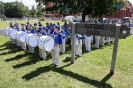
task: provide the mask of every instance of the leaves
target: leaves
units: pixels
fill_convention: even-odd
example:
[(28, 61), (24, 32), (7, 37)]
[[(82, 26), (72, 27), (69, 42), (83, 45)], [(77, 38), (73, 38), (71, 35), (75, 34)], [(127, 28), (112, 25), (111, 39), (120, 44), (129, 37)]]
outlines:
[(54, 6), (53, 7), (42, 9), (45, 11), (61, 11), (70, 10), (74, 13), (78, 13), (79, 12), (83, 13), (83, 11), (85, 15), (90, 15), (94, 17), (100, 17), (104, 15), (110, 15), (114, 13), (112, 12), (114, 12), (118, 9), (114, 8), (114, 6), (115, 4), (120, 3), (124, 4), (125, 2), (125, 0), (121, 0), (123, 1), (121, 2), (118, 0), (36, 0), (37, 3), (41, 4), (46, 5), (50, 2), (53, 2)]
[(25, 15), (27, 15), (29, 11), (28, 12), (28, 7), (24, 6), (25, 5), (21, 2), (16, 1), (14, 2), (8, 2), (4, 3), (4, 15), (5, 13), (6, 17), (15, 18), (13, 17), (17, 18), (21, 18)]

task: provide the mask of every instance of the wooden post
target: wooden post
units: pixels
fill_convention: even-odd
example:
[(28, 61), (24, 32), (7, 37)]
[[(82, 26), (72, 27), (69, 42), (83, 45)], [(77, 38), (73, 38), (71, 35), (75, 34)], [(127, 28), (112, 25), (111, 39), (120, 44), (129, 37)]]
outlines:
[(112, 59), (110, 73), (113, 74), (114, 74), (115, 67), (117, 54), (118, 46), (119, 39), (120, 29), (121, 25), (117, 24), (116, 27), (115, 33), (115, 37), (113, 49)]
[(72, 39), (71, 43), (72, 41), (71, 54), (71, 63), (74, 63), (75, 61), (75, 47), (76, 43), (75, 45), (76, 38), (75, 33), (75, 23), (72, 23)]

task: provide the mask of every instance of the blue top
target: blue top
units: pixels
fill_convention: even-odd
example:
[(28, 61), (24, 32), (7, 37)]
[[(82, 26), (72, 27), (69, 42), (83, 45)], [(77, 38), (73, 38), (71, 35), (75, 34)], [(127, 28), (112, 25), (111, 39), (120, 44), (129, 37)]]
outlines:
[(38, 30), (39, 33), (41, 31), (41, 27), (39, 27)]
[(65, 32), (61, 32), (62, 38), (63, 39), (65, 39), (68, 35), (69, 34)]
[(85, 36), (82, 34), (76, 34), (76, 37), (78, 40), (85, 39)]
[(87, 38), (88, 37), (92, 36), (90, 34), (86, 34)]
[(35, 34), (35, 30), (33, 29), (29, 29), (28, 34), (33, 33), (31, 34)]
[(14, 26), (10, 26), (10, 28), (14, 29)]
[(21, 29), (17, 26), (15, 26), (14, 29), (18, 31)]
[(46, 32), (42, 32), (42, 30), (39, 34), (43, 35), (47, 35), (47, 33)]
[(51, 26), (46, 26), (49, 31), (50, 27)]
[(50, 26), (46, 26), (46, 31), (47, 33), (49, 29), (50, 31)]
[(22, 31), (26, 32), (26, 28), (22, 28)]
[(131, 25), (129, 22), (128, 27), (132, 27), (132, 23)]
[(50, 34), (53, 34), (54, 33), (54, 29), (53, 28), (50, 30)]
[(62, 44), (62, 36), (60, 32), (58, 33), (55, 32), (53, 33), (54, 37), (55, 44)]
[(84, 34), (80, 34), (82, 35), (82, 39), (85, 39), (85, 35)]
[(68, 34), (68, 30), (66, 25), (62, 25), (64, 26), (65, 33), (66, 31)]

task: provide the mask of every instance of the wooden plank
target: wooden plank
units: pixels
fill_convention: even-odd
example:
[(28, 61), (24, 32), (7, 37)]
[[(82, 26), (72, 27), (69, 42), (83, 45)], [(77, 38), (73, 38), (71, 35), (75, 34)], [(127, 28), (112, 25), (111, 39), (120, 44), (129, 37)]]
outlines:
[[(75, 33), (78, 34), (85, 34), (96, 35), (100, 36), (109, 37), (115, 38), (115, 32), (116, 28), (115, 30), (116, 26), (115, 24), (95, 24), (81, 23), (75, 23)], [(120, 34), (119, 38), (125, 38), (130, 35), (130, 27), (129, 29), (126, 25), (122, 25), (121, 29), (120, 30)], [(72, 31), (72, 26), (71, 25), (73, 24), (69, 24), (68, 27), (70, 34)], [(126, 34), (123, 33), (123, 31), (126, 31)]]
[(116, 61), (117, 52), (118, 48), (119, 37), (120, 29), (121, 26), (120, 25), (116, 25), (115, 36), (114, 44), (112, 58), (111, 66), (110, 73), (113, 74), (114, 74), (115, 67)]
[(75, 32), (77, 34), (82, 34), (80, 33), (85, 34), (95, 35), (109, 37), (107, 36), (114, 37), (115, 35), (115, 25), (111, 24), (112, 25), (106, 24), (94, 24), (80, 23), (76, 23)]
[(74, 63), (75, 61), (75, 50), (76, 42), (75, 44), (76, 39), (75, 30), (75, 23), (73, 23), (72, 26), (72, 41), (70, 42), (72, 42), (71, 55), (71, 63)]

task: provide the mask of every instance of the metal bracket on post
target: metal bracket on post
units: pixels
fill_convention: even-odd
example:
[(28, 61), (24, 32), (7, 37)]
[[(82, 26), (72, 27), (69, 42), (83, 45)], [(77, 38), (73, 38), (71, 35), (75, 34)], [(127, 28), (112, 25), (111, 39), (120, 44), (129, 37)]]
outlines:
[(119, 41), (120, 29), (121, 25), (119, 24), (117, 24), (116, 27), (115, 33), (115, 37), (113, 49), (112, 60), (111, 65), (110, 74), (114, 74), (115, 67), (117, 54), (118, 46)]
[(72, 42), (71, 55), (71, 63), (74, 63), (75, 61), (75, 47), (76, 43), (75, 45), (76, 38), (75, 33), (75, 23), (72, 23)]

